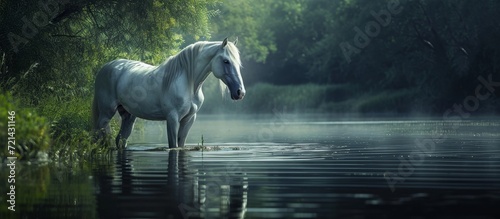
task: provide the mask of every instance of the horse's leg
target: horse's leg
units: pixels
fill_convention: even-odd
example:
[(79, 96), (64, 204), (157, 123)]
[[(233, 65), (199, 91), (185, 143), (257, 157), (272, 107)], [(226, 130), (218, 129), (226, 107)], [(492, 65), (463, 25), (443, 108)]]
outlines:
[(130, 135), (134, 125), (135, 119), (136, 121), (136, 116), (134, 116), (124, 109), (120, 104), (117, 108), (122, 120), (120, 130), (116, 138), (116, 144), (117, 148), (126, 148), (127, 144), (127, 140)]
[(193, 116), (187, 117), (181, 120), (179, 130), (178, 139), (178, 143), (179, 147), (183, 147), (185, 144), (186, 139), (190, 129), (196, 118), (196, 114), (191, 115)]
[(179, 123), (178, 116), (173, 114), (170, 114), (167, 118), (167, 134), (168, 138), (169, 148), (176, 148), (177, 146), (178, 138), (177, 140), (179, 128)]

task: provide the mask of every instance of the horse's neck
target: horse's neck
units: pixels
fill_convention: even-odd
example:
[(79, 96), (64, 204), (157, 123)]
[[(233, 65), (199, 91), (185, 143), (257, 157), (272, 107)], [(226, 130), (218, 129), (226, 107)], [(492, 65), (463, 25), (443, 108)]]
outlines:
[[(159, 66), (155, 74), (159, 71), (167, 88), (173, 81), (173, 79), (181, 74), (186, 74), (188, 81), (187, 86), (192, 90), (193, 94), (197, 92), (201, 87), (203, 83), (211, 72), (211, 62), (213, 58), (216, 54), (219, 45), (214, 43), (207, 43), (203, 44), (201, 43), (199, 44), (191, 45), (191, 48), (187, 48), (180, 54), (176, 57), (173, 57), (177, 60), (171, 62), (176, 62), (176, 64), (172, 63), (168, 60), (163, 66)], [(169, 66), (170, 64), (175, 66)]]
[(208, 64), (204, 65), (204, 67), (198, 72), (194, 76), (194, 80), (193, 86), (194, 90), (193, 90), (195, 93), (202, 88), (202, 86), (204, 82), (210, 74), (211, 72), (210, 65), (210, 61)]
[(204, 47), (200, 53), (198, 55), (195, 62), (192, 62), (194, 66), (192, 69), (194, 70), (193, 73), (193, 88), (195, 93), (199, 90), (200, 90), (204, 82), (207, 78), (211, 72), (211, 62), (218, 48), (218, 44), (214, 45), (204, 45)]

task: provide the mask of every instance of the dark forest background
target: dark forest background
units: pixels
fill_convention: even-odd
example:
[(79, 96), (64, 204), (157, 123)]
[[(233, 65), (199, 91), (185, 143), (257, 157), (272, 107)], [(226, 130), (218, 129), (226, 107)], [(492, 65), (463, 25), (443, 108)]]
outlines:
[[(117, 160), (107, 152), (117, 149), (108, 141), (94, 143), (90, 119), (95, 75), (102, 65), (117, 58), (133, 59), (157, 65), (189, 44), (202, 40), (220, 41), (227, 37), (233, 42), (237, 36), (243, 64), (242, 73), (247, 90), (246, 98), (237, 102), (221, 96), (215, 77), (209, 77), (204, 86), (205, 102), (199, 114), (231, 113), (236, 114), (274, 114), (268, 124), (255, 126), (278, 130), (286, 124), (282, 113), (319, 113), (318, 118), (333, 120), (365, 119), (372, 120), (394, 116), (405, 121), (430, 117), (440, 120), (454, 120), (449, 123), (425, 126), (408, 134), (408, 138), (432, 133), (428, 139), (446, 136), (463, 125), (478, 125), (458, 122), (463, 119), (478, 117), (494, 118), (500, 111), (500, 0), (11, 0), (0, 0), (0, 162), (6, 162), (7, 156), (15, 156), (22, 160), (37, 159), (45, 162), (18, 166), (17, 201), (31, 207), (26, 212), (50, 209), (49, 195), (59, 203), (65, 216), (81, 215), (80, 208), (75, 207), (77, 201), (95, 200), (96, 186), (91, 184), (87, 172), (101, 179), (115, 171)], [(148, 126), (159, 131), (147, 134), (145, 120), (137, 120), (134, 131), (138, 137), (135, 142), (151, 142), (150, 136), (160, 132), (160, 126)], [(442, 156), (443, 161), (454, 162), (458, 159), (477, 159), (461, 147), (463, 154)], [(116, 136), (119, 126), (118, 118), (111, 121), (112, 136)], [(7, 201), (0, 202), (0, 214), (7, 212)], [(454, 140), (449, 143), (465, 147), (468, 141)], [(204, 139), (202, 135), (192, 137), (201, 139), (197, 148), (203, 150)], [(2, 172), (0, 181), (7, 182), (7, 171)], [(345, 148), (343, 141), (329, 148)], [(399, 144), (407, 141), (401, 138), (389, 144)], [(483, 138), (484, 134), (474, 133), (475, 138)], [(346, 141), (357, 141), (362, 138), (351, 139), (347, 136)], [(13, 145), (15, 154), (7, 154)], [(314, 143), (315, 134), (308, 137)], [(16, 143), (7, 143), (14, 138)]]
[[(238, 37), (243, 64), (242, 74), (247, 88), (247, 95), (243, 101), (234, 102), (220, 96), (214, 78), (209, 78), (204, 87), (206, 102), (200, 113), (268, 113), (286, 108), (287, 112), (348, 113), (395, 113), (401, 115), (442, 115), (451, 109), (458, 113), (464, 108), (477, 114), (497, 114), (500, 110), (498, 96), (500, 88), (500, 1), (494, 0), (475, 1), (471, 0), (266, 0), (141, 0), (1, 0), (0, 5), (0, 88), (1, 116), (7, 118), (7, 110), (18, 109), (36, 119), (25, 118), (28, 125), (19, 128), (19, 132), (34, 136), (32, 142), (49, 142), (45, 136), (48, 131), (53, 139), (85, 139), (88, 134), (94, 75), (104, 63), (119, 58), (134, 59), (157, 65), (184, 47), (199, 40), (221, 40), (229, 36), (231, 41)], [(489, 97), (477, 99), (478, 92)], [(493, 80), (487, 88), (484, 83)], [(6, 130), (2, 121), (0, 130)]]
[[(441, 113), (456, 103), (461, 104), (465, 97), (472, 95), (479, 84), (478, 77), (483, 76), (486, 80), (490, 74), (493, 81), (500, 81), (499, 73), (500, 1), (413, 0), (389, 1), (349, 0), (293, 0), (175, 1), (148, 0), (144, 1), (111, 0), (97, 1), (78, 1), (56, 0), (22, 1), (2, 1), (0, 8), (0, 54), (2, 58), (0, 81), (2, 88), (21, 95), (25, 103), (37, 105), (47, 98), (55, 96), (61, 103), (77, 98), (91, 96), (93, 77), (101, 65), (116, 58), (127, 58), (158, 64), (185, 46), (198, 40), (220, 40), (226, 37), (238, 38), (244, 66), (243, 72), (249, 96), (241, 108), (250, 111), (264, 112), (278, 105), (287, 105), (290, 109), (329, 112), (348, 112)], [(498, 112), (499, 104), (495, 100), (482, 103), (484, 112)], [(219, 104), (209, 105), (218, 98), (213, 96), (214, 101), (207, 101), (207, 112), (214, 112)], [(212, 93), (210, 82), (205, 93)]]
[[(292, 0), (174, 1), (147, 0), (143, 1), (111, 0), (70, 1), (66, 0), (4, 1), (0, 3), (0, 44), (1, 66), (0, 83), (3, 90), (18, 94), (25, 104), (37, 106), (54, 97), (60, 104), (92, 96), (93, 77), (101, 65), (116, 58), (136, 59), (153, 64), (158, 64), (187, 45), (199, 40), (220, 40), (226, 37), (238, 38), (244, 66), (243, 76), (249, 91), (247, 98), (236, 106), (248, 112), (265, 112), (282, 105), (298, 111), (343, 112), (378, 112), (440, 114), (455, 104), (461, 104), (465, 97), (472, 95), (479, 84), (478, 77), (500, 81), (499, 72), (500, 2), (492, 0), (478, 2), (470, 0), (403, 0), (399, 1), (343, 0)], [(215, 93), (215, 83), (209, 82), (205, 90), (209, 97), (204, 112), (218, 112), (221, 99)], [(500, 104), (494, 99), (480, 103), (483, 112), (498, 112)]]

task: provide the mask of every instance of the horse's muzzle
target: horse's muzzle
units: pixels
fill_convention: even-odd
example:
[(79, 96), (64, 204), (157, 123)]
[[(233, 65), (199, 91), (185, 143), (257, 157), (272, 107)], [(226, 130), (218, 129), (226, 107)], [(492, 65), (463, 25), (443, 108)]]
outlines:
[(236, 94), (232, 94), (231, 97), (234, 100), (240, 100), (244, 98), (246, 92), (244, 88), (238, 88), (235, 93)]

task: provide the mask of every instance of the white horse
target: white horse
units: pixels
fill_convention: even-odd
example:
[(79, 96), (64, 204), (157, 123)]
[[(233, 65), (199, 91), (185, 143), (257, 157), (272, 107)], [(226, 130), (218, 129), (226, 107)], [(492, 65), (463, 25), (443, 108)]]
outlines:
[(127, 139), (130, 135), (137, 117), (148, 120), (166, 120), (167, 128), (168, 143), (170, 148), (183, 147), (188, 133), (204, 100), (202, 85), (212, 71), (214, 76), (222, 81), (229, 89), (230, 95), (233, 100), (241, 100), (245, 94), (245, 89), (240, 73), (241, 64), (238, 50), (236, 46), (237, 41), (229, 43), (226, 37), (223, 42), (199, 42), (189, 45), (176, 55), (169, 57), (162, 65), (154, 66), (137, 61), (121, 59), (112, 61), (104, 65), (96, 76), (94, 98), (92, 107), (94, 128), (98, 139), (110, 133), (109, 122), (117, 110), (122, 119), (120, 131), (116, 139), (117, 148), (126, 148)]

